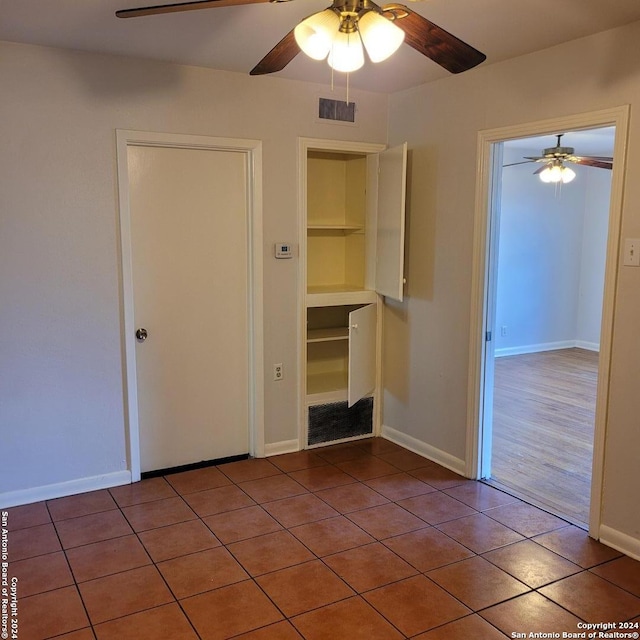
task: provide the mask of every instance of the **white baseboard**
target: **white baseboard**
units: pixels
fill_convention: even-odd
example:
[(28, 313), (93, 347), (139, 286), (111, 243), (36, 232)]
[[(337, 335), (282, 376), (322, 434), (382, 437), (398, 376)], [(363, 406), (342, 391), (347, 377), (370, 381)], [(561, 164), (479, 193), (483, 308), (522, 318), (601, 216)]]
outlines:
[(640, 539), (628, 535), (606, 525), (600, 525), (599, 540), (604, 544), (615, 549), (636, 560), (640, 560)]
[(291, 440), (265, 444), (264, 449), (265, 457), (295, 452), (300, 450), (298, 438), (293, 440)]
[(518, 355), (556, 350), (572, 348), (579, 348), (599, 352), (599, 344), (576, 340), (570, 341), (563, 341), (548, 343), (543, 343), (495, 349), (494, 354), (495, 357), (501, 357), (514, 355)]
[(598, 352), (600, 351), (600, 343), (595, 343), (578, 340), (575, 341), (575, 347), (578, 348), (591, 351)]
[(381, 436), (418, 454), (460, 475), (466, 476), (466, 468), (465, 461), (425, 443), (411, 436), (386, 425), (382, 425), (382, 431)]
[(132, 481), (131, 472), (127, 470), (59, 483), (10, 492), (0, 493), (0, 505), (4, 508), (8, 508), (76, 494), (128, 484)]

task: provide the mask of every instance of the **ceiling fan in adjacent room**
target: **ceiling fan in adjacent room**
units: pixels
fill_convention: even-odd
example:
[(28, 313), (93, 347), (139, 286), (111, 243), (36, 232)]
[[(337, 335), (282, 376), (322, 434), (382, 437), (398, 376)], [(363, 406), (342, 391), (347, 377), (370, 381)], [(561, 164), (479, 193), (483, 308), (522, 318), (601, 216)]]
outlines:
[[(250, 71), (251, 76), (280, 72), (301, 51), (316, 60), (326, 59), (333, 69), (344, 72), (355, 71), (364, 64), (364, 49), (372, 62), (382, 61), (394, 53), (404, 41), (411, 47), (452, 73), (460, 73), (476, 66), (487, 58), (484, 54), (402, 4), (388, 4), (380, 7), (370, 0), (333, 0), (333, 5), (320, 12), (312, 14), (293, 29)], [(126, 18), (265, 2), (279, 2), (288, 0), (198, 0), (194, 1), (121, 10), (115, 13), (119, 18)]]
[(564, 134), (556, 134), (557, 140), (556, 146), (544, 149), (541, 156), (531, 157), (526, 156), (524, 161), (506, 164), (505, 167), (530, 163), (544, 163), (542, 167), (535, 171), (533, 175), (539, 175), (541, 180), (548, 183), (567, 183), (573, 180), (576, 174), (570, 167), (565, 166), (565, 162), (612, 170), (613, 166), (613, 158), (602, 156), (576, 156), (574, 148), (561, 146), (561, 139)]

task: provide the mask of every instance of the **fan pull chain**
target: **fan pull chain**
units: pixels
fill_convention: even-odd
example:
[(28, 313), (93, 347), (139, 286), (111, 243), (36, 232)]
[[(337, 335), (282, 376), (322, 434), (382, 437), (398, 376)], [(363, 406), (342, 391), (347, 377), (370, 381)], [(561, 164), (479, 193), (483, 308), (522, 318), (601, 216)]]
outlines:
[(348, 71), (346, 74), (346, 104), (348, 107), (349, 103), (349, 78), (350, 74)]

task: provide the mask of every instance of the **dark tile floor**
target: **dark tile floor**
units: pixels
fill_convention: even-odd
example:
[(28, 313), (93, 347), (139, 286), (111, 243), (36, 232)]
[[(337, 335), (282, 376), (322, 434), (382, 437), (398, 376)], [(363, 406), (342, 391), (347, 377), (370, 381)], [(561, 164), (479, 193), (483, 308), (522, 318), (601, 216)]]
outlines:
[(640, 621), (640, 563), (590, 539), (583, 530), (484, 484), (469, 481), (386, 440), (374, 439), (258, 460), (249, 460), (142, 481), (137, 484), (8, 509), (10, 575), (18, 578), (20, 640), (64, 639), (69, 640), (211, 640), (220, 638), (333, 640), (417, 638), (421, 640), (500, 639), (519, 633), (581, 632), (579, 623)]

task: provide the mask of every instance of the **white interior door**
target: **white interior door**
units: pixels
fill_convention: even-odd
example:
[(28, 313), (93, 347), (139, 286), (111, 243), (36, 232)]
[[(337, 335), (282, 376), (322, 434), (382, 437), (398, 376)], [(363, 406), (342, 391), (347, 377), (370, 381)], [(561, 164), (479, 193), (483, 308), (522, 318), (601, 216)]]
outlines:
[(404, 247), (407, 158), (407, 143), (387, 149), (379, 154), (378, 195), (375, 284), (376, 291), (380, 294), (399, 301), (403, 300), (404, 276)]
[(352, 406), (359, 400), (368, 394), (374, 391), (376, 379), (376, 326), (377, 308), (375, 304), (370, 304), (354, 311), (349, 314), (349, 353), (348, 376), (348, 407)]
[(141, 466), (143, 472), (247, 453), (249, 449), (249, 361), (247, 172), (245, 154), (222, 150), (129, 145), (127, 152), (129, 182), (132, 270), (135, 328), (147, 330), (147, 340), (137, 342), (135, 354)]

